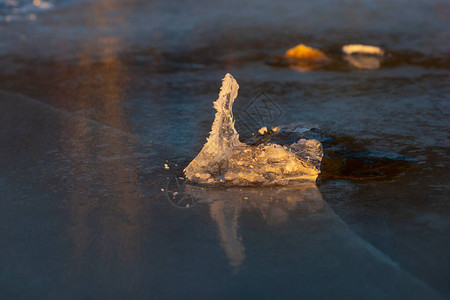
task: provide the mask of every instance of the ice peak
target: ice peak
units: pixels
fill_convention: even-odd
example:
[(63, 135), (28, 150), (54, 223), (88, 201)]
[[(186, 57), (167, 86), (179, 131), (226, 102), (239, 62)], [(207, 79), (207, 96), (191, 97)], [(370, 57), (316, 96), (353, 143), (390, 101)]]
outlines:
[(319, 168), (322, 155), (322, 146), (319, 141), (301, 139), (289, 147), (271, 144), (263, 144), (256, 146), (251, 146), (240, 142), (238, 133), (235, 128), (232, 107), (238, 93), (239, 85), (229, 72), (223, 79), (218, 99), (213, 103), (216, 110), (215, 117), (209, 137), (200, 152), (184, 170), (187, 179), (191, 181), (204, 184), (223, 183), (234, 185), (253, 185), (257, 184), (267, 185), (280, 184), (285, 185), (295, 181), (315, 181), (320, 172)]

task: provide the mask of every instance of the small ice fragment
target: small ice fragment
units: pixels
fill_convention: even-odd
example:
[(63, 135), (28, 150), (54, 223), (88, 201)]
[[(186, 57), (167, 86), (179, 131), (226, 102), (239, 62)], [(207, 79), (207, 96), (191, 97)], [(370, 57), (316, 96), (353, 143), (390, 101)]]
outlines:
[(352, 44), (348, 45), (344, 45), (342, 48), (342, 52), (345, 54), (343, 58), (356, 68), (363, 69), (378, 69), (385, 54), (385, 51), (380, 48), (375, 46), (356, 44)]
[(346, 55), (360, 54), (373, 55), (382, 56), (386, 53), (381, 48), (374, 46), (358, 44), (350, 44), (348, 45), (344, 45), (342, 48), (343, 53), (348, 54)]
[(261, 135), (264, 135), (262, 134), (267, 133), (268, 129), (267, 131), (267, 127), (261, 127), (263, 128), (259, 129), (258, 133)]

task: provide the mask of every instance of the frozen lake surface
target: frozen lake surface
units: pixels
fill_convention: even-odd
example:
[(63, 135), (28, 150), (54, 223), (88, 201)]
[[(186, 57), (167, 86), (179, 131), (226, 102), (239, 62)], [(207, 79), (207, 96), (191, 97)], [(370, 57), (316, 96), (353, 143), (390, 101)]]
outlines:
[[(0, 299), (418, 299), (449, 299), (450, 262), (449, 141), (450, 7), (448, 1), (322, 1), (311, 2), (275, 1), (181, 1), (175, 5), (167, 1), (121, 0), (76, 1), (0, 1)], [(212, 103), (217, 97), (221, 79), (229, 71), (241, 85), (234, 107), (234, 118), (243, 142), (261, 127), (305, 121), (317, 125), (334, 139), (327, 144), (325, 168), (316, 184), (293, 188), (201, 188), (187, 184), (178, 176), (204, 145), (214, 117)], [(272, 58), (301, 43), (323, 50), (334, 62), (304, 72), (268, 63)], [(354, 43), (380, 46), (389, 53), (377, 70), (361, 70), (351, 65), (339, 52), (342, 45)], [(255, 104), (262, 99), (270, 102), (270, 110), (255, 115)]]

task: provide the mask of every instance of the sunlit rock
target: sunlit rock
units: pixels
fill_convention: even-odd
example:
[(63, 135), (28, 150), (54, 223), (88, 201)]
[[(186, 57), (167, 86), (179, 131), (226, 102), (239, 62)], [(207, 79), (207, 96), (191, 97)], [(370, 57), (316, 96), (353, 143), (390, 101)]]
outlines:
[(285, 54), (285, 58), (289, 66), (290, 67), (298, 71), (303, 72), (309, 71), (318, 68), (331, 61), (323, 52), (317, 49), (307, 46), (303, 44), (300, 44), (295, 47), (288, 49)]
[(325, 53), (317, 49), (307, 46), (303, 44), (298, 45), (289, 49), (282, 55), (278, 55), (270, 58), (267, 62), (270, 65), (280, 67), (288, 67), (297, 71), (304, 72), (316, 69), (324, 66), (332, 61)]
[(300, 44), (295, 47), (291, 48), (286, 51), (286, 55), (293, 58), (309, 60), (328, 60), (328, 57), (321, 51), (317, 49), (307, 46), (303, 44)]
[[(315, 181), (320, 171), (320, 162), (323, 155), (322, 145), (319, 141), (311, 139), (300, 139), (289, 145), (280, 145), (269, 143), (265, 143), (255, 146), (251, 146), (240, 142), (238, 133), (235, 128), (232, 107), (234, 101), (237, 96), (239, 86), (236, 80), (228, 73), (224, 78), (219, 97), (214, 103), (214, 108), (217, 110), (210, 135), (206, 143), (198, 155), (184, 170), (186, 178), (193, 182), (205, 184), (223, 183), (234, 185), (285, 185), (296, 182), (309, 181)], [(316, 160), (308, 159), (315, 156)]]

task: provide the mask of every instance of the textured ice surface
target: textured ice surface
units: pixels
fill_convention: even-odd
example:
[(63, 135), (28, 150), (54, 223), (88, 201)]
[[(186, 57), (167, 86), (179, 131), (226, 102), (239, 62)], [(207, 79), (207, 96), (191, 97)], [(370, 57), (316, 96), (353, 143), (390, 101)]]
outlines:
[(248, 145), (240, 142), (238, 134), (234, 127), (232, 108), (233, 103), (237, 95), (239, 86), (236, 80), (228, 73), (224, 78), (219, 97), (214, 103), (214, 108), (217, 110), (210, 135), (206, 143), (198, 155), (184, 170), (187, 178), (193, 182), (206, 184), (221, 183), (226, 183), (234, 185), (275, 185), (286, 185), (290, 183), (302, 181), (315, 181), (320, 171), (320, 162), (323, 154), (321, 142), (311, 139), (300, 139), (288, 146), (266, 143), (255, 146)]

